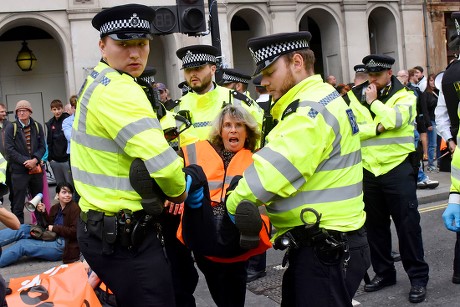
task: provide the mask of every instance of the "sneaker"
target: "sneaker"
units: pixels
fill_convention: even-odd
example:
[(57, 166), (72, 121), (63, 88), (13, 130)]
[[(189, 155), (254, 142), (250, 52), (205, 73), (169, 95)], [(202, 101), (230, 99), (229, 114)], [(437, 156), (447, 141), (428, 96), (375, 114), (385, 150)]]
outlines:
[(235, 216), (235, 226), (239, 229), (240, 233), (240, 247), (247, 250), (255, 248), (259, 245), (259, 233), (262, 227), (262, 219), (259, 212), (257, 207), (253, 203), (246, 200), (242, 200), (238, 205), (236, 209)]
[(428, 178), (426, 178), (426, 179), (417, 183), (417, 188), (420, 189), (433, 189), (439, 186), (439, 181), (431, 180)]

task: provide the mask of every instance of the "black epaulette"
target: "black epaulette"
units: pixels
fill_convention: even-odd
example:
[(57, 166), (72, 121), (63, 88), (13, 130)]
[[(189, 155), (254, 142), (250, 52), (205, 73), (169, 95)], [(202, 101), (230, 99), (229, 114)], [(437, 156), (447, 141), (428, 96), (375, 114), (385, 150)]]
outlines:
[(233, 99), (237, 99), (244, 102), (249, 106), (250, 106), (254, 103), (253, 100), (244, 94), (239, 92), (235, 90), (231, 90), (231, 95)]
[(298, 99), (289, 104), (288, 106), (283, 113), (281, 120), (282, 120), (286, 117), (296, 112), (298, 107), (299, 107), (299, 99)]

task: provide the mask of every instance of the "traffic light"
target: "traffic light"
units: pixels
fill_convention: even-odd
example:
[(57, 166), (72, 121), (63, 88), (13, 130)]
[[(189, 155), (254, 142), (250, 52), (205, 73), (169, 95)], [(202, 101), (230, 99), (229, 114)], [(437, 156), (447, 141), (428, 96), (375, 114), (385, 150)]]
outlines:
[(152, 28), (154, 34), (161, 35), (175, 33), (179, 32), (179, 28), (177, 16), (177, 6), (165, 6), (163, 7), (153, 7), (156, 13), (155, 18), (152, 25), (153, 29)]
[(204, 6), (204, 0), (176, 0), (177, 8), (177, 15), (179, 22), (179, 32), (184, 34), (195, 35), (206, 31), (205, 13)]

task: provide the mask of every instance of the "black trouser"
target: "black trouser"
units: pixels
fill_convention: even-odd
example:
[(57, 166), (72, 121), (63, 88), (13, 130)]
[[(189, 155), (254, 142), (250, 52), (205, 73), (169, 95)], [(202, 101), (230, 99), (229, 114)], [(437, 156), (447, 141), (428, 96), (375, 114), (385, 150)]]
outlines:
[(347, 239), (350, 259), (346, 268), (346, 273), (345, 280), (349, 295), (353, 298), (356, 292), (360, 285), (362, 280), (370, 266), (370, 250), (368, 242), (365, 228), (363, 227), (362, 229), (356, 232), (352, 235), (347, 235)]
[(77, 236), (81, 252), (92, 269), (116, 296), (118, 307), (144, 306), (142, 307), (151, 306), (161, 307), (168, 306), (175, 306), (174, 294), (170, 267), (161, 244), (152, 225), (151, 231), (137, 249), (129, 250), (121, 246), (118, 239), (114, 244), (114, 252), (110, 255), (102, 255), (102, 241), (89, 233), (85, 224), (80, 218)]
[(25, 200), (28, 190), (32, 197), (39, 193), (43, 193), (43, 173), (36, 174), (20, 173), (13, 170), (11, 176), (12, 185), (13, 193), (13, 201), (11, 204), (12, 211), (18, 218), (21, 224), (25, 223), (24, 222), (24, 208)]
[[(286, 307), (300, 306), (305, 307), (331, 307), (352, 306), (352, 298), (348, 292), (345, 280), (345, 273), (343, 269), (343, 264), (345, 255), (334, 264), (326, 264), (320, 261), (316, 254), (313, 246), (305, 246), (289, 250), (289, 265), (283, 276), (282, 289), (282, 299), (281, 306)], [(348, 268), (346, 273), (351, 275), (351, 268)]]
[(170, 262), (172, 273), (175, 297), (177, 307), (192, 307), (196, 306), (195, 300), (193, 294), (198, 283), (199, 276), (194, 264), (191, 252), (184, 244), (177, 239), (176, 235), (178, 226), (180, 222), (180, 216), (164, 213), (161, 220), (167, 255)]
[(391, 255), (392, 244), (390, 224), (392, 219), (395, 225), (399, 241), (399, 249), (403, 266), (407, 273), (412, 285), (426, 286), (429, 278), (429, 268), (424, 259), (424, 252), (416, 192), (416, 183), (414, 173), (414, 169), (408, 161), (405, 161), (387, 173), (377, 177), (365, 169), (363, 182), (365, 209), (367, 214), (366, 225), (371, 253), (371, 261), (375, 273), (382, 277), (395, 278), (396, 274), (393, 259)]
[(214, 301), (218, 307), (244, 307), (245, 301), (247, 272), (246, 270), (247, 262), (223, 263), (214, 262), (201, 255), (194, 254), (197, 265), (204, 275), (206, 279), (207, 285), (211, 295)]

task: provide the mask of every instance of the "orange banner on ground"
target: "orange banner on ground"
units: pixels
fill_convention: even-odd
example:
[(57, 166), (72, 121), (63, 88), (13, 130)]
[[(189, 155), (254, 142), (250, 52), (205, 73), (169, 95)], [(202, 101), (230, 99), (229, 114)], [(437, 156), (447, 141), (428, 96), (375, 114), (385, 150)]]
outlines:
[(9, 286), (12, 290), (12, 294), (6, 296), (6, 300), (9, 306), (19, 307), (36, 306), (73, 306), (78, 307), (82, 306), (89, 307), (102, 307), (94, 291), (88, 282), (87, 274), (81, 261), (70, 264), (65, 264), (51, 268), (51, 269), (38, 275), (34, 275), (10, 279)]

